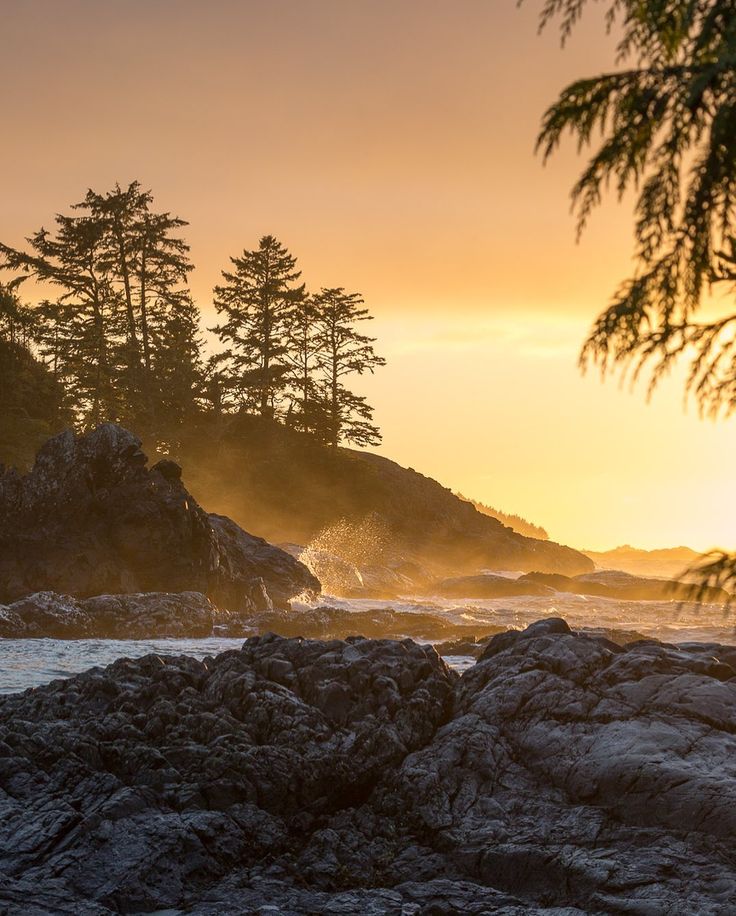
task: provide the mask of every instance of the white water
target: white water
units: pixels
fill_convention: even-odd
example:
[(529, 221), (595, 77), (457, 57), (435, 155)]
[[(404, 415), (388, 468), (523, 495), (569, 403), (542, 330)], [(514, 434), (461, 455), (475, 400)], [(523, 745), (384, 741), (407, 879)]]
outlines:
[[(522, 597), (458, 602), (441, 598), (410, 601), (353, 600), (324, 597), (320, 604), (351, 610), (389, 610), (441, 616), (457, 623), (520, 629), (542, 617), (563, 616), (573, 629), (615, 630), (661, 640), (667, 642), (699, 642), (736, 643), (736, 617), (719, 606), (657, 602), (621, 601), (560, 593), (553, 597)], [(15, 692), (97, 666), (104, 666), (121, 657), (136, 657), (148, 654), (189, 655), (200, 658), (242, 646), (243, 638), (210, 637), (198, 639), (116, 640), (0, 639), (0, 693)], [(447, 657), (446, 661), (461, 670), (474, 662), (471, 658)], [(437, 640), (428, 631), (427, 641)], [(293, 613), (299, 614), (298, 604)]]

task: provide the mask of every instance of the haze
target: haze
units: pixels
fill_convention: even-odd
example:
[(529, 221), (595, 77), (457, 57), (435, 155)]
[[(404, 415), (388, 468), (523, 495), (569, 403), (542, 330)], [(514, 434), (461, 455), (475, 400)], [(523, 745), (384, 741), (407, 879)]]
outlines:
[(211, 289), (228, 257), (273, 232), (298, 256), (308, 286), (339, 285), (364, 293), (388, 367), (364, 382), (385, 437), (381, 452), (475, 498), (544, 525), (555, 539), (581, 547), (604, 548), (627, 542), (647, 547), (687, 543), (697, 548), (736, 542), (736, 499), (730, 487), (736, 431), (732, 422), (706, 423), (682, 409), (681, 386), (675, 378), (647, 406), (642, 396), (579, 374), (575, 359), (586, 328), (630, 266), (630, 209), (611, 203), (598, 213), (580, 245), (576, 245), (567, 194), (580, 163), (571, 147), (544, 169), (532, 149), (541, 114), (566, 81), (612, 67), (612, 42), (592, 16), (563, 52), (555, 33), (536, 34), (537, 3), (528, 0), (520, 12), (512, 0), (412, 0), (251, 2), (130, 1), (118, 3), (34, 1), (5, 7), (0, 78), (5, 89), (0, 239), (15, 245), (90, 187), (103, 188), (137, 179), (155, 192), (157, 205), (190, 220), (195, 299), (209, 316)]

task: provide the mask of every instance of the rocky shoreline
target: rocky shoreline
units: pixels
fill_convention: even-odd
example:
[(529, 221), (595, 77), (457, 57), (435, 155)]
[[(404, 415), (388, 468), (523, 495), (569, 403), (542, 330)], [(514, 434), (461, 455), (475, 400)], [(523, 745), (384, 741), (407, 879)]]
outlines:
[(361, 639), (317, 641), (268, 635), (247, 640), (242, 649), (199, 661), (183, 656), (122, 660), (0, 701), (0, 912), (32, 916), (123, 913), (420, 914), (730, 913), (736, 894), (736, 865), (730, 843), (736, 824), (736, 647), (708, 645), (669, 646), (649, 640), (619, 646), (603, 638), (572, 633), (563, 620), (551, 619), (491, 638), (478, 662), (459, 678), (431, 648), (411, 642)]
[(287, 609), (292, 598), (305, 594), (317, 594), (322, 586), (312, 573), (292, 555), (243, 530), (229, 518), (203, 510), (183, 485), (180, 466), (166, 459), (149, 467), (139, 439), (118, 425), (104, 424), (80, 436), (69, 430), (48, 440), (39, 451), (33, 469), (26, 475), (0, 467), (0, 602), (11, 603), (41, 591), (81, 599), (113, 595), (198, 592), (230, 612), (250, 614), (276, 608)]

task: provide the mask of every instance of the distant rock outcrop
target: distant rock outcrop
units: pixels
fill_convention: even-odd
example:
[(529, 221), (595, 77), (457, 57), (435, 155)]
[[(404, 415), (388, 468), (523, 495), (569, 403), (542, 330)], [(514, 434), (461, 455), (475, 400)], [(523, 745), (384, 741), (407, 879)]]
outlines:
[(554, 594), (554, 589), (533, 580), (528, 577), (517, 579), (489, 574), (475, 575), (446, 579), (436, 584), (430, 591), (444, 597), (453, 598), (491, 598), (521, 596), (541, 596)]
[(180, 466), (166, 459), (148, 469), (139, 439), (117, 425), (106, 424), (81, 436), (67, 431), (49, 440), (40, 450), (32, 470), (24, 477), (12, 469), (0, 475), (0, 601), (8, 602), (42, 590), (80, 597), (121, 593), (200, 591), (217, 605), (235, 611), (267, 610), (273, 605), (284, 607), (289, 599), (305, 591), (319, 591), (319, 582), (299, 561), (260, 538), (254, 537), (225, 517), (206, 514), (183, 485)]
[(335, 554), (359, 569), (374, 568), (365, 590), (382, 594), (407, 592), (401, 581), (391, 582), (396, 560), (426, 568), (432, 579), (475, 573), (478, 569), (559, 572), (571, 576), (594, 570), (593, 562), (578, 551), (549, 541), (526, 537), (481, 512), (430, 477), (371, 452), (340, 448), (324, 448), (312, 437), (262, 418), (245, 415), (231, 418), (225, 428), (212, 429), (219, 446), (214, 455), (208, 435), (196, 436), (183, 455), (190, 488), (205, 505), (224, 508), (237, 521), (254, 527), (272, 542), (318, 546), (323, 551)]
[(215, 658), (159, 657), (127, 660), (0, 700), (0, 911), (34, 916), (109, 916), (114, 913), (186, 912), (199, 916), (324, 913), (341, 914), (588, 914), (733, 913), (736, 879), (731, 843), (736, 829), (736, 647), (709, 645), (669, 646), (650, 640), (621, 647), (603, 637), (574, 635), (563, 620), (551, 619), (493, 637), (478, 663), (458, 679), (431, 649), (406, 641), (336, 640), (320, 642), (265, 636)]
[(601, 570), (574, 577), (545, 573), (532, 573), (524, 575), (517, 580), (521, 587), (525, 584), (552, 588), (558, 591), (628, 601), (652, 600), (657, 601), (690, 601), (699, 600), (711, 603), (727, 603), (731, 596), (723, 589), (715, 587), (706, 588), (702, 593), (693, 584), (665, 579), (637, 576), (618, 570)]
[(688, 547), (680, 547), (649, 550), (645, 550), (626, 545), (608, 551), (600, 552), (586, 550), (582, 551), (593, 560), (598, 568), (604, 570), (609, 569), (625, 571), (633, 575), (648, 577), (659, 577), (671, 579), (681, 579), (691, 567), (695, 566), (703, 556)]

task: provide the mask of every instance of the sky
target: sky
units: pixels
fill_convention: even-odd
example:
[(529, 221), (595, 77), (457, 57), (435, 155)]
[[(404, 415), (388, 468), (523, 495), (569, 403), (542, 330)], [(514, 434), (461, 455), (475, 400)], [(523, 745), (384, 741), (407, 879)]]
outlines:
[(568, 191), (583, 163), (572, 143), (544, 167), (533, 148), (542, 113), (568, 81), (613, 68), (614, 42), (593, 9), (564, 50), (553, 30), (537, 34), (538, 0), (432, 0), (24, 0), (0, 0), (0, 79), (4, 98), (0, 169), (0, 240), (14, 246), (92, 188), (99, 191), (137, 179), (154, 193), (157, 207), (184, 217), (195, 263), (192, 289), (209, 325), (214, 321), (210, 292), (228, 258), (273, 233), (297, 256), (308, 287), (339, 286), (362, 293), (376, 321), (370, 326), (389, 365), (357, 385), (373, 404), (384, 438), (380, 452), (476, 499), (545, 526), (554, 539), (582, 548), (736, 545), (736, 491), (731, 487), (736, 421), (707, 422), (683, 407), (681, 379), (673, 378), (647, 403), (643, 393), (577, 370), (577, 353), (590, 323), (631, 268), (631, 201), (608, 201), (577, 244)]

